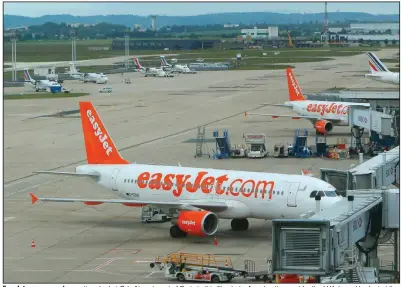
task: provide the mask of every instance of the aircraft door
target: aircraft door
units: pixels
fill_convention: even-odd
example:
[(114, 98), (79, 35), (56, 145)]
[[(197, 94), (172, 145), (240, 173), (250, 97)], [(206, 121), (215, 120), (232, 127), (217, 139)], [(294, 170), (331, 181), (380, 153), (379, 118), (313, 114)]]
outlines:
[(290, 185), (287, 196), (287, 206), (290, 207), (297, 207), (297, 197), (298, 189), (300, 185), (300, 183), (298, 183), (292, 182), (294, 183), (290, 183)]
[(111, 186), (113, 191), (118, 191), (118, 187), (117, 182), (118, 175), (120, 171), (120, 170), (116, 168), (116, 169), (113, 170), (112, 175), (111, 182)]

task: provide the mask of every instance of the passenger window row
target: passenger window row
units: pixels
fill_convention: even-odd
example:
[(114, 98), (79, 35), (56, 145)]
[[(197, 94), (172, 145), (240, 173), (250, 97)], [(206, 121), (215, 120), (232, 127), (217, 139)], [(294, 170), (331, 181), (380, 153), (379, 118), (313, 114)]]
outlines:
[[(236, 187), (232, 190), (236, 192), (240, 192), (244, 191), (249, 193), (251, 190), (250, 188), (242, 190), (241, 188)], [(124, 183), (137, 183), (137, 180), (131, 179), (124, 179)], [(213, 185), (203, 186), (197, 185), (196, 187), (197, 189), (202, 188), (209, 188), (209, 189), (213, 187)], [(223, 192), (224, 191), (230, 191), (230, 186), (226, 186), (222, 187)], [(267, 193), (270, 191), (260, 189), (259, 191), (258, 189), (258, 193), (262, 194), (263, 193)], [(147, 184), (151, 181), (146, 181), (142, 180), (144, 181), (139, 181), (139, 183), (146, 184)], [(272, 194), (275, 195), (276, 193), (277, 192), (277, 195), (280, 195), (280, 191), (275, 191), (274, 190)], [(176, 188), (177, 184), (171, 184), (170, 187), (175, 186)], [(166, 185), (165, 183), (161, 182), (160, 184), (162, 185)], [(281, 195), (284, 195), (284, 191), (281, 191)], [(185, 185), (181, 185), (178, 187), (185, 187)]]

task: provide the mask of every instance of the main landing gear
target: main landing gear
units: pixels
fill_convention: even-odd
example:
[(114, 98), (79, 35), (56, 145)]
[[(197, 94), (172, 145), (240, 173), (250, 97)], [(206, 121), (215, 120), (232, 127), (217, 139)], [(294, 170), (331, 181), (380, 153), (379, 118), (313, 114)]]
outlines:
[(187, 233), (181, 230), (177, 225), (172, 225), (170, 229), (170, 233), (171, 237), (176, 238), (183, 238), (187, 236)]
[(244, 218), (242, 219), (233, 219), (231, 222), (231, 229), (235, 231), (243, 231), (248, 229), (249, 225), (248, 219)]

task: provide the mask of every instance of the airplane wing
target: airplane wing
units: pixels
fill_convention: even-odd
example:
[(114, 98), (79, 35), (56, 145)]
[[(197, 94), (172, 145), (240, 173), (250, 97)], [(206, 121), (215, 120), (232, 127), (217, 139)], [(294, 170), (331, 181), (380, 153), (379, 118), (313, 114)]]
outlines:
[(321, 117), (311, 116), (293, 115), (287, 115), (269, 114), (264, 114), (252, 113), (244, 112), (245, 116), (245, 117), (249, 115), (267, 116), (271, 116), (272, 118), (285, 117), (291, 118), (294, 119), (302, 119), (300, 118), (316, 120), (322, 119)]
[(229, 207), (223, 202), (218, 201), (194, 200), (190, 200), (166, 201), (148, 201), (136, 200), (114, 199), (85, 199), (63, 198), (58, 198), (46, 197), (40, 198), (35, 195), (31, 193), (30, 194), (33, 205), (38, 201), (59, 202), (80, 202), (90, 206), (95, 205), (99, 205), (105, 203), (110, 203), (121, 204), (125, 206), (137, 207), (141, 207), (147, 205), (151, 205), (155, 206), (175, 208), (183, 210), (194, 210), (198, 208), (214, 212), (218, 212), (226, 210)]

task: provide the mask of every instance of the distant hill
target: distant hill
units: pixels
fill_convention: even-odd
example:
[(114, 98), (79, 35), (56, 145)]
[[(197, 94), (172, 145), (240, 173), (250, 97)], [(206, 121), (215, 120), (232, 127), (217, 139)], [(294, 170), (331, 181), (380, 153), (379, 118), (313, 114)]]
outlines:
[[(324, 20), (324, 13), (300, 14), (297, 13), (289, 14), (266, 12), (247, 12), (243, 13), (225, 13), (211, 14), (192, 16), (158, 16), (156, 20), (157, 28), (164, 26), (181, 25), (203, 25), (235, 23), (240, 24), (270, 24), (274, 25), (283, 24), (294, 24), (317, 21), (321, 24)], [(129, 15), (120, 15), (74, 16), (67, 14), (65, 15), (45, 15), (37, 18), (12, 15), (4, 15), (4, 28), (12, 28), (22, 26), (41, 25), (48, 22), (72, 24), (76, 23), (87, 24), (95, 24), (103, 22), (131, 26), (138, 23), (144, 27), (149, 27), (151, 22), (149, 18), (145, 16)], [(379, 15), (357, 12), (333, 12), (328, 14), (329, 21), (330, 23), (338, 21), (343, 22), (347, 21), (362, 22), (399, 22), (399, 14)]]

